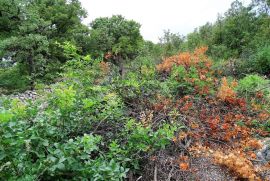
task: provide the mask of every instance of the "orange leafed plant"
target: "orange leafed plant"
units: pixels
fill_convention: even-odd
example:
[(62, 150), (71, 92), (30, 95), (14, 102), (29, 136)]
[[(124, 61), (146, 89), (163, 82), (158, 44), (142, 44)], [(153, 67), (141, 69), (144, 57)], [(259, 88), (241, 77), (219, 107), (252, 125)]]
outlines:
[(236, 98), (236, 92), (232, 89), (235, 88), (237, 86), (237, 82), (235, 81), (234, 81), (230, 83), (228, 83), (228, 81), (226, 77), (223, 77), (221, 83), (221, 85), (218, 91), (217, 96), (219, 98), (224, 101), (226, 101), (230, 103), (233, 103)]
[(184, 75), (184, 81), (190, 83), (193, 87), (195, 92), (200, 94), (201, 95), (205, 95), (209, 93), (211, 88), (210, 88), (213, 83), (211, 68), (212, 62), (207, 56), (206, 54), (205, 54), (208, 48), (206, 47), (201, 47), (196, 49), (195, 48), (194, 52), (183, 52), (177, 55), (169, 57), (163, 60), (162, 64), (157, 65), (157, 70), (162, 73), (166, 72), (167, 73), (171, 72), (174, 66), (183, 67), (187, 73), (187, 74)]
[(191, 102), (186, 102), (182, 108), (179, 109), (183, 112), (184, 112), (188, 110), (192, 107), (193, 103)]
[(187, 171), (189, 168), (189, 158), (186, 156), (179, 156), (178, 160), (177, 160), (180, 170)]
[[(208, 47), (199, 47), (201, 48), (197, 48), (193, 53), (188, 52), (184, 52), (177, 55), (166, 58), (162, 63), (157, 66), (157, 70), (161, 72), (170, 72), (172, 68), (174, 65), (179, 66), (181, 65), (185, 67), (186, 68), (193, 66), (194, 66), (197, 68), (198, 68), (200, 63), (203, 63), (206, 68), (210, 68), (210, 67), (212, 64), (213, 63), (209, 60), (205, 54), (208, 49)], [(204, 76), (201, 77), (204, 78)], [(204, 72), (203, 70), (202, 72)]]
[(179, 167), (180, 169), (185, 171), (189, 169), (189, 164), (187, 163), (179, 163)]
[(213, 155), (215, 160), (217, 164), (223, 165), (227, 167), (232, 171), (238, 174), (239, 177), (242, 178), (252, 180), (260, 180), (256, 175), (254, 167), (252, 163), (246, 158), (242, 155), (238, 153), (235, 153), (225, 154), (219, 151), (216, 151)]
[(111, 52), (107, 52), (104, 56), (105, 59), (107, 60), (113, 57), (113, 54)]
[(100, 61), (100, 65), (99, 65), (101, 70), (103, 74), (107, 74), (109, 71), (110, 70), (109, 65), (107, 62), (102, 61), (101, 63)]

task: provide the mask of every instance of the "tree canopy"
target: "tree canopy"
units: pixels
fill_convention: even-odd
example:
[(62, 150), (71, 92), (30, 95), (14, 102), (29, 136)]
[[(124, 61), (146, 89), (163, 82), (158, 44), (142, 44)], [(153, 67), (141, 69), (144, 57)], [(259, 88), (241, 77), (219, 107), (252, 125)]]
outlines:
[(126, 20), (123, 16), (115, 15), (111, 17), (99, 18), (95, 19), (90, 25), (91, 29), (90, 48), (91, 46), (92, 55), (95, 57), (99, 56), (103, 54), (107, 54), (111, 55), (110, 58), (116, 64), (122, 64), (123, 60), (134, 58), (139, 53), (141, 48), (143, 44), (143, 39), (140, 33), (140, 24), (132, 20)]
[(33, 86), (34, 80), (37, 76), (43, 76), (48, 70), (48, 64), (53, 64), (59, 61), (64, 62), (65, 60), (59, 48), (56, 43), (57, 42), (71, 41), (86, 51), (86, 47), (83, 48), (84, 42), (80, 41), (82, 36), (87, 37), (89, 31), (87, 27), (81, 23), (82, 18), (86, 17), (86, 12), (81, 6), (80, 2), (76, 0), (69, 1), (65, 0), (16, 0), (12, 1), (6, 0), (1, 0), (0, 13), (1, 13), (0, 20), (1, 27), (0, 30), (0, 39), (2, 39), (0, 46), (0, 54), (5, 57), (10, 57), (15, 64), (15, 62), (26, 65), (28, 71), (28, 75), (31, 80), (31, 86)]

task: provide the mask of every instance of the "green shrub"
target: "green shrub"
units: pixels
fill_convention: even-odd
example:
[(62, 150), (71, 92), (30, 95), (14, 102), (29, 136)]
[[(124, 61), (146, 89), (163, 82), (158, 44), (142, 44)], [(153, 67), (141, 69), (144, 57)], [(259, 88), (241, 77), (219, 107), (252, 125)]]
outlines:
[[(145, 127), (128, 116), (123, 100), (126, 96), (130, 98), (132, 91), (136, 90), (135, 99), (139, 96), (155, 95), (159, 90), (160, 82), (149, 76), (155, 76), (155, 71), (145, 71), (141, 74), (131, 73), (126, 78), (109, 80), (111, 75), (102, 74), (98, 61), (80, 59), (69, 61), (65, 67), (62, 81), (51, 86), (51, 93), (47, 93), (35, 101), (23, 102), (18, 100), (0, 99), (0, 178), (7, 180), (118, 180), (124, 180), (129, 169), (135, 171), (140, 167), (144, 157), (151, 154), (157, 150), (163, 149), (170, 144), (177, 127), (162, 123), (154, 128)], [(123, 86), (120, 93), (113, 88)]]
[(270, 73), (270, 46), (265, 46), (258, 50), (258, 51), (255, 56), (254, 67), (254, 71), (265, 75), (269, 75)]
[[(15, 92), (19, 92), (27, 90), (29, 86), (29, 80), (23, 67), (18, 65), (15, 65), (17, 66), (6, 68), (0, 68), (0, 87), (7, 90), (6, 91), (6, 92), (11, 93)], [(0, 92), (1, 94), (1, 90), (0, 88)], [(3, 89), (2, 91), (4, 91)]]
[[(154, 130), (149, 127), (143, 127), (140, 123), (136, 123), (134, 120), (128, 121), (128, 118), (121, 118), (124, 114), (118, 115), (117, 110), (107, 110), (118, 105), (120, 100), (113, 94), (109, 94), (104, 97), (102, 103), (97, 100), (92, 101), (77, 97), (76, 101), (71, 104), (75, 107), (69, 110), (69, 114), (64, 117), (61, 114), (62, 105), (58, 108), (53, 105), (48, 104), (46, 108), (41, 108), (43, 100), (37, 102), (33, 104), (26, 105), (18, 100), (8, 101), (3, 100), (1, 103), (0, 119), (0, 134), (2, 139), (0, 141), (0, 161), (1, 167), (0, 178), (20, 180), (35, 179), (51, 180), (60, 179), (66, 179), (79, 180), (87, 178), (91, 180), (123, 180), (126, 176), (127, 170), (140, 168), (141, 155), (148, 155), (159, 149), (163, 149), (170, 144), (176, 128), (166, 124)], [(105, 109), (95, 116), (94, 110)], [(81, 110), (80, 104), (82, 104), (88, 111)], [(109, 120), (114, 120), (111, 125), (107, 125)], [(65, 120), (66, 124), (61, 124), (62, 120)], [(123, 126), (118, 124), (123, 121)], [(112, 133), (107, 137), (105, 134)], [(58, 106), (59, 100), (56, 102)], [(87, 119), (84, 123), (83, 119)]]
[[(120, 163), (115, 161), (114, 158), (107, 157), (106, 148), (100, 149), (100, 146), (109, 144), (110, 140), (106, 138), (104, 143), (101, 135), (87, 134), (98, 130), (96, 124), (99, 121), (106, 126), (106, 122), (114, 120), (108, 128), (113, 128), (113, 124), (118, 127), (117, 121), (122, 121), (118, 112), (111, 107), (118, 107), (118, 103), (112, 95), (105, 96), (102, 101), (96, 100), (95, 109), (87, 102), (83, 101), (77, 96), (76, 102), (74, 99), (76, 92), (70, 88), (65, 89), (56, 89), (55, 94), (55, 101), (53, 104), (43, 105), (45, 100), (40, 100), (33, 104), (26, 105), (18, 100), (14, 100), (10, 101), (6, 100), (1, 101), (0, 110), (0, 133), (1, 137), (0, 144), (0, 162), (1, 168), (0, 177), (3, 178), (16, 180), (39, 179), (51, 180), (63, 178), (77, 180), (88, 178), (91, 180), (107, 180), (111, 178), (114, 180), (120, 180), (126, 176), (127, 168), (122, 167)], [(88, 111), (79, 111), (83, 104)], [(100, 111), (100, 113), (95, 113), (95, 111)]]
[[(192, 84), (188, 82), (185, 80), (188, 76), (189, 75), (195, 78), (196, 77), (197, 77), (196, 73), (192, 72), (192, 71), (188, 73), (186, 69), (182, 66), (174, 66), (169, 77), (169, 79), (167, 79), (167, 83), (171, 90), (171, 93), (175, 95), (180, 94), (186, 94), (190, 93), (194, 90)], [(195, 71), (197, 70), (192, 69)]]
[(269, 132), (270, 130), (270, 120), (269, 120), (262, 122), (257, 120), (253, 120), (251, 123), (253, 127), (254, 126), (256, 128), (263, 129)]
[(210, 50), (210, 55), (215, 59), (227, 59), (233, 55), (233, 53), (226, 45), (220, 44), (218, 45), (213, 45), (211, 46), (209, 52)]
[(168, 124), (165, 124), (155, 130), (149, 126), (145, 127), (141, 123), (137, 123), (133, 120), (132, 119), (125, 123), (125, 128), (122, 133), (126, 140), (127, 141), (125, 145), (123, 145), (123, 149), (129, 154), (125, 156), (131, 159), (131, 161), (127, 163), (131, 164), (131, 168), (135, 169), (139, 169), (140, 168), (140, 164), (139, 164), (141, 156), (144, 155), (150, 155), (156, 151), (157, 150), (163, 149), (170, 144), (176, 130), (177, 130), (177, 126), (173, 126)]
[(59, 87), (55, 88), (52, 95), (53, 95), (52, 100), (55, 107), (59, 108), (62, 113), (67, 112), (71, 110), (75, 104), (76, 98), (75, 100), (76, 92), (72, 86), (68, 87), (63, 86), (60, 84), (59, 83)]
[(141, 100), (143, 100), (147, 97), (150, 100), (156, 96), (154, 95), (161, 94), (166, 96), (170, 96), (170, 92), (171, 92), (164, 81), (160, 81), (159, 78), (160, 78), (157, 73), (154, 65), (146, 59), (145, 59), (141, 62), (133, 63), (133, 64), (131, 68), (132, 71), (128, 72), (123, 78), (115, 78), (113, 81), (112, 87), (114, 91), (118, 93), (122, 98), (124, 102), (128, 103), (137, 102)]
[(177, 96), (182, 96), (182, 95), (198, 93), (201, 95), (205, 95), (205, 93), (206, 92), (200, 91), (205, 89), (206, 86), (208, 90), (211, 94), (213, 91), (213, 87), (212, 82), (209, 81), (208, 78), (211, 78), (211, 72), (205, 73), (205, 80), (201, 79), (200, 76), (201, 74), (197, 68), (193, 66), (189, 67), (188, 70), (183, 66), (174, 66), (167, 80), (165, 81), (167, 85), (170, 89), (170, 94)]
[(240, 58), (235, 59), (233, 58), (229, 59), (224, 59), (214, 62), (213, 70), (215, 71), (217, 77), (221, 77), (226, 76), (226, 77), (231, 76), (238, 78), (242, 78), (246, 74), (253, 72), (253, 67), (250, 65), (252, 64), (249, 60)]
[(150, 127), (145, 127), (139, 123), (136, 123), (132, 120), (130, 120), (126, 125), (125, 131), (129, 132), (128, 141), (128, 149), (134, 150), (133, 152), (140, 150), (145, 151), (149, 151), (159, 149), (164, 149), (169, 143), (170, 145), (170, 141), (174, 135), (174, 133), (176, 130), (176, 126), (172, 126), (168, 124), (165, 124), (157, 130), (155, 131), (149, 126)]
[(268, 95), (270, 90), (269, 84), (269, 80), (268, 80), (261, 76), (254, 74), (250, 74), (252, 75), (248, 75), (242, 79), (239, 80), (239, 83), (237, 87), (237, 91), (240, 95), (245, 96), (249, 98), (250, 98), (253, 96), (255, 96), (256, 92), (261, 91), (265, 94), (263, 95)]

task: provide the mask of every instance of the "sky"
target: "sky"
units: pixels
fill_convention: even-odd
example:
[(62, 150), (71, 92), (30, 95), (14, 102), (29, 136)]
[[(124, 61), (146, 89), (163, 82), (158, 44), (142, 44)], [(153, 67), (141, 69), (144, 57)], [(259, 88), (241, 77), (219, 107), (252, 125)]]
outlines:
[[(234, 0), (80, 0), (83, 7), (88, 11), (88, 17), (83, 22), (88, 25), (93, 19), (100, 17), (109, 17), (113, 15), (123, 15), (127, 19), (131, 19), (136, 21), (141, 24), (141, 33), (145, 40), (149, 40), (154, 42), (158, 42), (160, 36), (161, 38), (164, 30), (169, 30), (174, 33), (180, 33), (181, 35), (185, 35), (193, 31), (197, 27), (201, 26), (208, 22), (215, 22), (218, 13), (223, 14), (229, 9), (231, 4)], [(251, 0), (242, 0), (243, 4), (248, 4)]]

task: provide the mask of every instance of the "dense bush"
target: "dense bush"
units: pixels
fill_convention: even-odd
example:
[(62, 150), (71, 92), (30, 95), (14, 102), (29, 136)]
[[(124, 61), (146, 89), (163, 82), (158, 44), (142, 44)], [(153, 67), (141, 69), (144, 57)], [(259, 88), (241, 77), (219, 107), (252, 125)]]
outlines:
[[(269, 97), (270, 89), (270, 81), (265, 77), (255, 74), (250, 74), (239, 80), (238, 86), (236, 87), (237, 93), (243, 97), (247, 98), (246, 99), (250, 104), (252, 108), (252, 109), (257, 110), (264, 109), (268, 111), (270, 108), (270, 101)], [(259, 117), (255, 119), (252, 121), (252, 125), (257, 128), (261, 128), (264, 129), (268, 131), (270, 130), (269, 119), (262, 121), (258, 121), (261, 119), (260, 116)]]
[[(269, 74), (269, 7), (269, 3), (265, 0), (260, 0), (252, 1), (249, 5), (245, 6), (241, 1), (235, 0), (237, 1), (232, 2), (231, 6), (224, 15), (219, 15), (215, 23), (208, 23), (195, 29), (192, 33), (188, 34), (183, 46), (188, 48), (189, 52), (199, 46), (208, 46), (210, 50), (206, 53), (217, 63), (216, 67), (222, 71), (224, 75), (232, 75), (236, 77), (243, 77), (244, 74), (251, 73), (257, 73), (267, 75)], [(230, 65), (233, 61), (235, 65)]]
[[(144, 155), (149, 155), (159, 149), (163, 149), (171, 143), (171, 139), (176, 131), (176, 127), (168, 124), (162, 124), (158, 127), (154, 128), (150, 126), (145, 127), (142, 123), (134, 120), (126, 114), (125, 107), (122, 98), (113, 88), (123, 85), (132, 89), (140, 91), (142, 87), (146, 85), (147, 81), (139, 82), (136, 80), (120, 79), (112, 84), (120, 84), (113, 86), (109, 79), (111, 76), (108, 71), (109, 65), (103, 62), (86, 57), (77, 56), (77, 60), (73, 58), (66, 64), (62, 81), (51, 86), (51, 93), (48, 93), (37, 101), (23, 102), (19, 100), (10, 100), (2, 98), (0, 104), (0, 123), (1, 131), (0, 162), (1, 168), (0, 177), (5, 179), (28, 180), (42, 179), (42, 180), (65, 179), (79, 180), (87, 178), (91, 180), (122, 180), (126, 177), (128, 170), (135, 170), (141, 167), (140, 163)], [(149, 72), (146, 71), (142, 76), (149, 79)], [(130, 99), (133, 95), (127, 94), (126, 97)], [(124, 92), (120, 95), (126, 94), (128, 92)], [(116, 70), (115, 75), (119, 76)], [(129, 78), (135, 75), (130, 75)]]
[(196, 49), (192, 53), (188, 52), (184, 52), (174, 56), (168, 58), (164, 60), (161, 64), (157, 65), (157, 70), (162, 73), (169, 74), (169, 78), (167, 81), (172, 90), (173, 95), (197, 94), (196, 93), (203, 95), (211, 92), (212, 78), (212, 74), (210, 70), (212, 65), (212, 61), (206, 56), (207, 47), (201, 47)]
[[(0, 93), (2, 91), (10, 93), (18, 91), (24, 91), (28, 89), (29, 87), (29, 79), (27, 75), (27, 72), (24, 71), (24, 67), (16, 65), (17, 66), (6, 68), (0, 68), (0, 81), (1, 79), (0, 88)], [(4, 90), (1, 90), (2, 89)]]
[(256, 54), (255, 54), (253, 66), (254, 66), (254, 71), (258, 71), (257, 72), (268, 76), (270, 74), (269, 69), (270, 71), (270, 46), (267, 46), (260, 48)]
[(237, 90), (240, 95), (245, 96), (249, 98), (253, 97), (259, 92), (260, 92), (265, 96), (267, 96), (269, 93), (269, 80), (261, 76), (254, 74), (256, 75), (250, 74), (252, 75), (248, 75), (242, 79), (239, 80), (239, 83), (237, 87)]

